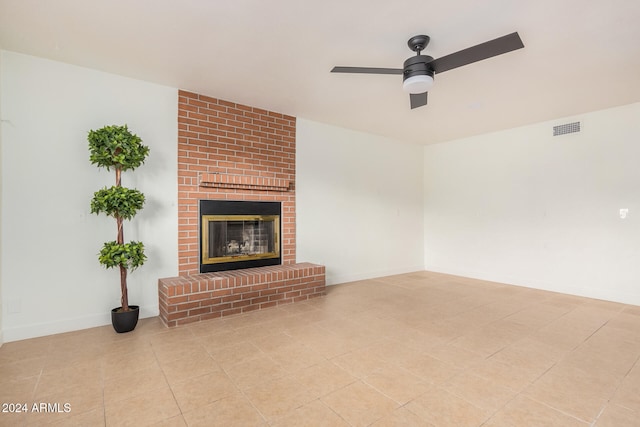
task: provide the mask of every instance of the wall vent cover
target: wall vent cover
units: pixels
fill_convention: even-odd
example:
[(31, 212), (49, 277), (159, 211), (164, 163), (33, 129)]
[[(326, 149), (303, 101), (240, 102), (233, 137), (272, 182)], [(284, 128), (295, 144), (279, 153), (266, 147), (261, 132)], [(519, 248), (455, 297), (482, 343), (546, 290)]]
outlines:
[(553, 136), (557, 136), (562, 135), (579, 132), (581, 131), (581, 122), (572, 122), (574, 123), (570, 123), (554, 126), (553, 129)]

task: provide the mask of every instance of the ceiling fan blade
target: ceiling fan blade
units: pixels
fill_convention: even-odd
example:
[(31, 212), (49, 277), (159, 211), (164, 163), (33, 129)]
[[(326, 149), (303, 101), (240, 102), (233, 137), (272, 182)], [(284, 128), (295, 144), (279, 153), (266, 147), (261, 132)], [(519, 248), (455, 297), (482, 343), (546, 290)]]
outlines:
[(410, 94), (410, 99), (411, 109), (417, 108), (422, 106), (427, 105), (427, 100), (428, 92), (423, 92), (425, 93), (414, 94)]
[(352, 67), (336, 66), (330, 71), (337, 73), (353, 73), (376, 74), (403, 74), (403, 69), (385, 68), (363, 67)]
[(445, 56), (434, 60), (430, 64), (435, 73), (439, 73), (460, 67), (469, 64), (496, 56), (525, 47), (517, 32), (509, 34)]

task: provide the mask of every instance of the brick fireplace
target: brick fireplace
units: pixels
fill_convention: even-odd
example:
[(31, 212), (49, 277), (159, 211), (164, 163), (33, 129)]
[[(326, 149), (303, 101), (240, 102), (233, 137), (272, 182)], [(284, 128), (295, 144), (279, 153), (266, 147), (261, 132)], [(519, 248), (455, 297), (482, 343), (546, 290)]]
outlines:
[(199, 274), (199, 231), (198, 204), (201, 199), (217, 200), (278, 201), (282, 203), (282, 264), (295, 263), (295, 148), (296, 122), (294, 117), (225, 101), (180, 90), (178, 108), (178, 155), (179, 275)]
[[(294, 117), (179, 90), (178, 109), (178, 244), (179, 278), (159, 279), (160, 315), (164, 322), (169, 326), (281, 304), (324, 294), (324, 267), (306, 263), (296, 266), (295, 159), (296, 121)], [(201, 200), (269, 201), (281, 203), (281, 266), (239, 270), (235, 272), (200, 273), (200, 252), (199, 205)]]

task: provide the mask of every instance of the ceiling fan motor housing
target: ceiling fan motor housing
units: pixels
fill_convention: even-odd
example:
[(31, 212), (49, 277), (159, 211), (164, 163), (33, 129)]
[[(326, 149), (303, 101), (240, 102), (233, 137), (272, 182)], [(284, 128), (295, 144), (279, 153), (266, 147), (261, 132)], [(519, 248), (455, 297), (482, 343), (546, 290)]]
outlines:
[(404, 63), (403, 81), (413, 76), (419, 75), (423, 75), (430, 76), (432, 79), (434, 76), (434, 72), (429, 65), (434, 59), (430, 56), (426, 55), (419, 55), (408, 58)]

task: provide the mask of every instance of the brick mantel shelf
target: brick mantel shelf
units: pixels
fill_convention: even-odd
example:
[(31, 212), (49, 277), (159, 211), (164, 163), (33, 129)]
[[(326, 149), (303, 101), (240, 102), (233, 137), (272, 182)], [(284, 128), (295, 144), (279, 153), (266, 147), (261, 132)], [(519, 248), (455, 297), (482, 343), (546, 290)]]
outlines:
[(240, 175), (234, 175), (214, 173), (202, 173), (200, 176), (200, 187), (236, 189), (240, 189), (262, 191), (272, 191), (285, 192), (290, 190), (290, 181), (286, 179)]

